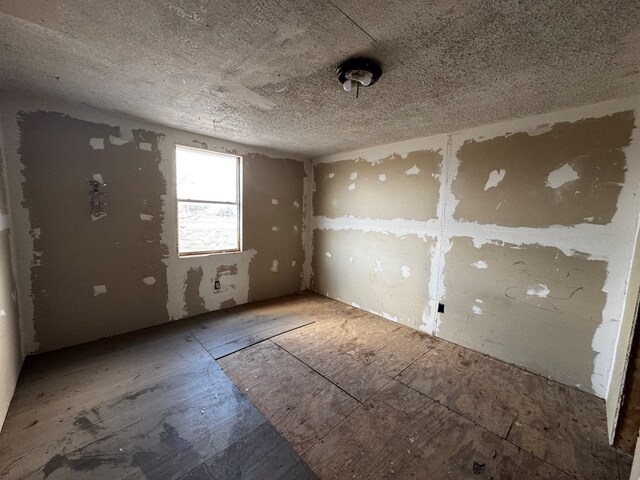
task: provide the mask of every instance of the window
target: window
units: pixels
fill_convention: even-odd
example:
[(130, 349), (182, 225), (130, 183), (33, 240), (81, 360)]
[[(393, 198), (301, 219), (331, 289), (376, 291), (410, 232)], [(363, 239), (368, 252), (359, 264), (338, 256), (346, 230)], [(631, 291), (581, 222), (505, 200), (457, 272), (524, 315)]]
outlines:
[(179, 255), (187, 255), (236, 251), (241, 250), (241, 222), (240, 197), (241, 157), (176, 145), (176, 188), (178, 204), (178, 247)]

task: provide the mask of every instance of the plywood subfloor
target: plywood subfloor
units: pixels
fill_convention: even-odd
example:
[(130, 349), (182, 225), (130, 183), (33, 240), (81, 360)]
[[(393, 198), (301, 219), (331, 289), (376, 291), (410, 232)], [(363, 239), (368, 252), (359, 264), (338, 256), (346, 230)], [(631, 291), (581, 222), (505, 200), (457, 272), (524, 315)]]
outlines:
[(452, 478), (533, 479), (628, 480), (631, 458), (608, 446), (603, 400), (532, 374), (481, 354), (429, 336), (324, 297), (310, 296), (308, 301), (300, 305), (300, 312), (315, 319), (316, 323), (273, 337), (268, 341), (226, 357), (219, 362), (222, 368), (285, 437), (320, 478)]
[(0, 479), (226, 479), (387, 478), (518, 479), (627, 479), (631, 458), (607, 446), (603, 401), (464, 348), (445, 342), (318, 295), (307, 294), (231, 309), (31, 358), (26, 363), (0, 439)]
[(0, 439), (0, 479), (214, 479), (247, 478), (257, 479), (316, 478), (294, 450), (244, 394), (228, 379), (212, 356), (224, 347), (226, 352), (310, 322), (297, 312), (298, 299), (264, 302), (220, 312), (29, 358), (24, 366)]

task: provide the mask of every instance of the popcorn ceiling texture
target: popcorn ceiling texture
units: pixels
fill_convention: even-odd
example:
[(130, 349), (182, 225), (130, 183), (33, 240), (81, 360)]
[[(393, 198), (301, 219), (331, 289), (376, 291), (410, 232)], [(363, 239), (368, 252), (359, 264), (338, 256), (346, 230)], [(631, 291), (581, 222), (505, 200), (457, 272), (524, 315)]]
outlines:
[[(340, 0), (311, 2), (224, 1), (220, 2), (132, 0), (124, 3), (68, 0), (5, 0), (0, 6), (0, 88), (38, 92), (223, 139), (311, 155), (326, 154), (398, 141), (640, 93), (640, 4), (635, 0), (505, 1)], [(368, 54), (380, 59), (384, 72), (378, 84), (361, 92), (360, 99), (343, 91), (334, 76), (335, 66), (353, 54)]]

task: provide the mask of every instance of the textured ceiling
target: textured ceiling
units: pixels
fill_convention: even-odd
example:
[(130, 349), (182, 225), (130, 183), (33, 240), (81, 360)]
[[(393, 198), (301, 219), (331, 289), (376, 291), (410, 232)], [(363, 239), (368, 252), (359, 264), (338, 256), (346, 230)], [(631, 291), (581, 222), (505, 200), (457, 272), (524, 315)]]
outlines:
[[(195, 0), (0, 0), (0, 88), (47, 94), (164, 124), (229, 140), (315, 155), (391, 142), (640, 93), (640, 1), (624, 0), (440, 1), (410, 0), (258, 0), (199, 1)], [(343, 91), (334, 74), (338, 62), (355, 54), (367, 54), (380, 60), (385, 73), (377, 84), (361, 92), (360, 99)]]

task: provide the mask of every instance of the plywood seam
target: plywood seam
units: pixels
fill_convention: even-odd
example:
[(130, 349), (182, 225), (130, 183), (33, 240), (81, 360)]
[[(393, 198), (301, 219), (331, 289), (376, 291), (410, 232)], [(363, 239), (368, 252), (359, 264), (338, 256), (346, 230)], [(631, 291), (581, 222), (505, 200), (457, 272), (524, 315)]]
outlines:
[(401, 380), (395, 379), (400, 383), (406, 387), (427, 398), (431, 401), (445, 408), (454, 414), (459, 416), (469, 421), (475, 426), (480, 428), (489, 434), (495, 436), (508, 443), (514, 446), (519, 450), (523, 450), (533, 457), (555, 469), (577, 480), (580, 478), (570, 474), (566, 471), (553, 464), (550, 463), (543, 458), (538, 456), (524, 448), (514, 443), (506, 438), (499, 435), (484, 426), (477, 423), (472, 419), (453, 409), (443, 403), (416, 389)]

